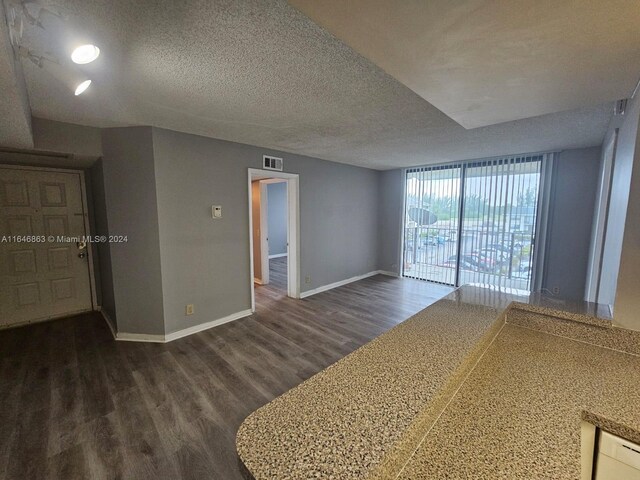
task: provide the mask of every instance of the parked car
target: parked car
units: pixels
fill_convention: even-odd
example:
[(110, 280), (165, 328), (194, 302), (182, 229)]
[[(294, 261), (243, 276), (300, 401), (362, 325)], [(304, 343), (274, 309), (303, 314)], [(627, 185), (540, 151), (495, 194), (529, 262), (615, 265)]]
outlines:
[(445, 243), (445, 238), (441, 236), (427, 236), (424, 241), (424, 245), (432, 245), (430, 246), (444, 245)]
[[(461, 259), (460, 266), (461, 270), (472, 271), (476, 271), (477, 267), (463, 259)], [(449, 259), (448, 261), (444, 262), (443, 266), (449, 268), (455, 269), (456, 267), (456, 263), (455, 256), (453, 256), (454, 258), (453, 260)]]
[(509, 245), (495, 244), (489, 244), (487, 247), (491, 249), (499, 250), (503, 252), (512, 253), (510, 252), (515, 252), (522, 249), (524, 245), (520, 242), (518, 241), (513, 244), (513, 246)]
[[(460, 256), (460, 267), (466, 270), (488, 273), (495, 271), (495, 261), (487, 258), (484, 258), (476, 254), (465, 254)], [(446, 263), (453, 262), (454, 266), (457, 259), (457, 255), (451, 255)]]
[(471, 254), (469, 255), (465, 255), (465, 260), (472, 264), (476, 265), (479, 271), (486, 272), (495, 272), (496, 262), (494, 259), (489, 258), (476, 254)]
[(473, 253), (478, 255), (482, 258), (488, 259), (492, 261), (495, 266), (504, 266), (509, 264), (509, 260), (513, 257), (507, 252), (495, 249), (485, 248)]
[(497, 260), (508, 260), (509, 256), (510, 256), (508, 251), (499, 250), (494, 248), (482, 248), (477, 252), (482, 256), (489, 258), (493, 258)]

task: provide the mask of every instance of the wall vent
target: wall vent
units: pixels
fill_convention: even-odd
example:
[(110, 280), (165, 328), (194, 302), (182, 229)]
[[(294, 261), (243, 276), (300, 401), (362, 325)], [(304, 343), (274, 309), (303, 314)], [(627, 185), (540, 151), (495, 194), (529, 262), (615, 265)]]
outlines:
[(265, 155), (263, 155), (263, 169), (281, 171), (283, 171), (283, 159), (281, 158)]
[(624, 115), (626, 110), (627, 104), (627, 99), (623, 99), (617, 101), (614, 108), (614, 114), (617, 115)]

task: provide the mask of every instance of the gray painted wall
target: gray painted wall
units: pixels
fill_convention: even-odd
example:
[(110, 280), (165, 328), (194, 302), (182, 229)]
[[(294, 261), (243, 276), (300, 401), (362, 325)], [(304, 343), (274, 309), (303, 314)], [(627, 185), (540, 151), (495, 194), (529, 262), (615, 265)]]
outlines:
[(287, 253), (287, 185), (284, 181), (279, 183), (271, 183), (267, 184), (267, 200), (268, 232), (268, 239), (269, 255), (277, 255)]
[[(600, 146), (584, 149), (574, 149), (561, 152), (558, 157), (555, 179), (555, 198), (551, 206), (550, 242), (547, 249), (549, 261), (543, 284), (544, 288), (560, 287), (560, 297), (582, 299), (584, 294), (594, 207), (600, 164)], [(393, 272), (399, 272), (403, 199), (403, 180), (402, 170), (391, 170), (380, 173), (380, 208), (379, 259), (380, 269)]]
[(378, 207), (380, 218), (378, 250), (379, 265), (381, 270), (394, 273), (400, 275), (401, 230), (403, 222), (404, 192), (404, 177), (402, 169), (397, 169), (381, 172), (379, 180), (380, 201)]
[(605, 257), (607, 264), (610, 283), (619, 265), (619, 270), (614, 288), (616, 292), (614, 307), (614, 323), (619, 326), (640, 331), (640, 134), (639, 130), (640, 116), (640, 94), (629, 105), (619, 132), (617, 152), (615, 161), (610, 211), (605, 248)]
[(559, 153), (553, 174), (553, 181), (548, 230), (547, 256), (542, 287), (550, 291), (557, 287), (561, 298), (580, 300), (584, 299), (595, 203), (596, 199), (601, 159), (601, 147), (566, 150)]
[(35, 150), (40, 150), (70, 154), (93, 161), (102, 154), (101, 129), (93, 127), (78, 125), (33, 117), (32, 122), (34, 145)]
[(110, 248), (114, 300), (119, 332), (131, 333), (164, 334), (163, 292), (160, 265), (160, 250), (152, 136), (152, 129), (148, 127), (106, 129), (102, 131), (104, 191), (108, 229), (111, 235), (127, 235), (127, 243), (111, 243)]
[[(304, 291), (366, 273), (378, 269), (377, 248), (378, 219), (377, 212), (379, 172), (372, 170), (230, 142), (154, 128), (153, 133), (164, 304), (166, 331), (171, 332), (217, 319), (250, 308), (248, 197), (247, 168), (260, 168), (263, 153), (284, 157), (285, 171), (300, 174), (300, 219), (301, 290)], [(211, 217), (210, 207), (215, 204), (223, 205), (223, 219), (214, 221)], [(183, 310), (188, 302), (195, 305), (195, 315), (186, 317)]]
[[(400, 230), (402, 218), (402, 170), (379, 172), (261, 148), (147, 127), (102, 130), (35, 119), (34, 136), (37, 147), (60, 152), (76, 152), (77, 157), (104, 154), (103, 165), (91, 171), (91, 184), (96, 207), (95, 231), (129, 234), (129, 242), (101, 250), (99, 255), (103, 305), (114, 319), (118, 317), (119, 330), (123, 332), (165, 333), (212, 320), (249, 307), (247, 167), (260, 168), (261, 154), (270, 153), (285, 157), (285, 171), (301, 174), (301, 290), (305, 291), (374, 270), (399, 271)], [(612, 209), (603, 272), (613, 296), (616, 290), (624, 228), (627, 221), (627, 206), (633, 159), (637, 162), (638, 116), (640, 109), (637, 99), (630, 103), (626, 116), (611, 124), (622, 128), (613, 181)], [(572, 170), (567, 192), (575, 201), (577, 189), (592, 192), (589, 187), (575, 189), (573, 176), (577, 171), (584, 185), (590, 185), (594, 155), (585, 154), (589, 168)], [(563, 292), (577, 294), (582, 286), (552, 272), (547, 284), (561, 281)], [(616, 302), (616, 310), (630, 306), (629, 313), (639, 309), (631, 300), (635, 297), (621, 289)], [(575, 220), (575, 209), (561, 208), (554, 219), (559, 223)], [(223, 219), (216, 224), (210, 217), (211, 204), (223, 204)], [(629, 230), (625, 251), (633, 263), (634, 232)], [(561, 157), (571, 163), (578, 162), (579, 151), (568, 150)], [(196, 304), (196, 315), (184, 317), (185, 303)], [(101, 132), (101, 142), (96, 144), (96, 132)], [(634, 271), (627, 271), (624, 278), (634, 276)], [(587, 216), (581, 209), (579, 215), (587, 221)]]
[[(148, 127), (103, 129), (101, 146), (97, 150), (92, 139), (83, 153), (104, 153), (103, 163), (91, 170), (91, 182), (96, 210), (96, 233), (127, 234), (130, 242), (110, 246), (99, 253), (103, 306), (118, 323), (120, 332), (159, 334), (193, 326), (250, 308), (248, 238), (247, 167), (260, 168), (262, 154), (273, 154), (285, 157), (285, 171), (300, 174), (301, 240), (301, 290), (305, 291), (378, 269), (398, 272), (401, 235), (403, 178), (401, 170), (379, 172), (256, 147)], [(565, 197), (554, 219), (562, 229), (564, 221), (591, 224), (585, 209), (578, 212), (567, 203), (581, 197), (580, 207), (592, 201), (596, 187), (590, 188), (597, 149), (568, 150), (561, 155), (559, 166), (565, 187), (559, 189)], [(626, 219), (625, 175), (628, 191), (634, 134), (637, 130), (638, 101), (630, 106), (621, 141), (621, 164), (614, 179), (614, 193), (621, 193), (619, 201), (614, 199), (616, 212), (622, 212), (622, 230)], [(71, 138), (46, 121), (35, 128), (40, 138), (37, 143), (58, 150)], [(577, 273), (578, 283), (565, 276), (566, 271), (551, 272), (547, 284), (559, 282), (563, 294), (578, 295), (584, 286), (584, 275)], [(214, 203), (223, 205), (223, 219), (211, 220), (210, 208)], [(186, 303), (195, 304), (195, 315), (187, 317), (183, 314)], [(553, 232), (563, 237), (581, 230), (577, 227)], [(570, 263), (573, 257), (552, 251), (551, 255)], [(616, 279), (619, 260), (609, 252)], [(576, 241), (582, 250), (583, 235)], [(618, 303), (623, 304), (628, 296), (621, 296)], [(568, 164), (581, 167), (573, 171)], [(621, 232), (617, 237), (622, 249)]]

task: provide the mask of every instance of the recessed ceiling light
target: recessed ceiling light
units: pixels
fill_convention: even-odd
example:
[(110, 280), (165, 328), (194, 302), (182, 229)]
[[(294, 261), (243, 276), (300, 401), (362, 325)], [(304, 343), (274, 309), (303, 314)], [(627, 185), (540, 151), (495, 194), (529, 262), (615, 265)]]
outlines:
[(87, 90), (87, 89), (91, 84), (91, 80), (85, 80), (76, 87), (75, 94), (77, 96), (81, 94)]
[(72, 61), (77, 64), (87, 64), (97, 59), (100, 53), (100, 49), (96, 46), (91, 44), (87, 44), (78, 47), (72, 52), (71, 57)]

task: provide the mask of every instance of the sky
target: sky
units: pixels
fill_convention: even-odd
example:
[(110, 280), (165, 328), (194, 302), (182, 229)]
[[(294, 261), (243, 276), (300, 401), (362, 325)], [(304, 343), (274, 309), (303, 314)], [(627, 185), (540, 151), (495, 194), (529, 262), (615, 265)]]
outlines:
[[(502, 206), (506, 204), (518, 205), (518, 193), (523, 193), (530, 189), (537, 193), (540, 174), (537, 172), (531, 173), (530, 164), (513, 165), (510, 174), (499, 174), (500, 167), (468, 167), (465, 189), (465, 197), (474, 195), (484, 199), (493, 205)], [(450, 197), (454, 198), (460, 196), (460, 168), (452, 168), (451, 169), (421, 172), (412, 172), (408, 174), (406, 189), (408, 196), (419, 196)], [(528, 173), (513, 173), (514, 168)], [(498, 174), (487, 175), (491, 169)]]

